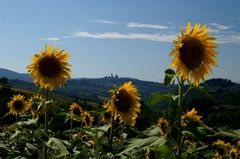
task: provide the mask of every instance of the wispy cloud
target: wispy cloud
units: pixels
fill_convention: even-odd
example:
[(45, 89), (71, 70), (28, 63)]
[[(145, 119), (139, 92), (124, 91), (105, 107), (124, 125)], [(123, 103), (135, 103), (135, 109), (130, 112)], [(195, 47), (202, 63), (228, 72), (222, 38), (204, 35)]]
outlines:
[(127, 26), (129, 28), (139, 28), (154, 29), (168, 29), (169, 27), (168, 26), (153, 24), (147, 24), (133, 23), (128, 23)]
[(230, 27), (225, 25), (223, 25), (216, 23), (210, 23), (208, 24), (217, 28), (215, 29), (222, 30), (226, 30), (230, 29)]
[(119, 24), (117, 22), (103, 19), (97, 19), (95, 20), (91, 20), (94, 22), (108, 24)]
[(220, 33), (220, 30), (218, 29), (212, 29), (212, 27), (209, 31), (209, 32), (214, 34), (215, 32), (215, 34)]
[(221, 35), (217, 36), (218, 40), (217, 38), (217, 43), (222, 44), (240, 44), (240, 33), (233, 33), (235, 34), (225, 35)]
[(61, 39), (57, 37), (49, 37), (47, 38), (41, 38), (41, 40), (50, 41), (60, 41)]
[(150, 34), (138, 33), (134, 33), (124, 34), (116, 32), (110, 32), (98, 34), (98, 33), (80, 32), (76, 32), (71, 35), (74, 37), (83, 37), (87, 38), (104, 39), (139, 39), (151, 41), (169, 42), (171, 42), (176, 36), (176, 34)]

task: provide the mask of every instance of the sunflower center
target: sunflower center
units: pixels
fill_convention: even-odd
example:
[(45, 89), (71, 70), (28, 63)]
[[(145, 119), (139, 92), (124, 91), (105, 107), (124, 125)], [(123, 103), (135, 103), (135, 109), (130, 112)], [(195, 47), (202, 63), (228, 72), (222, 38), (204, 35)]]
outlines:
[(125, 113), (128, 112), (132, 105), (132, 99), (128, 92), (124, 89), (122, 89), (122, 91), (121, 89), (117, 95), (116, 93), (116, 100), (114, 100), (114, 105), (116, 106), (117, 110)]
[(104, 114), (104, 118), (108, 120), (111, 119), (111, 114), (109, 112), (105, 112)]
[(73, 109), (73, 114), (77, 115), (78, 116), (82, 115), (81, 114), (81, 113), (80, 109), (76, 107), (76, 108)]
[(87, 116), (85, 118), (87, 124), (90, 124), (90, 118), (91, 117)]
[(20, 110), (24, 107), (24, 103), (22, 101), (18, 100), (14, 102), (13, 105), (14, 109), (16, 110)]
[(167, 126), (165, 122), (161, 122), (160, 124), (163, 131), (165, 132)]
[(57, 58), (52, 56), (47, 56), (43, 58), (39, 61), (39, 71), (43, 76), (51, 78), (51, 77), (55, 77), (58, 76), (61, 71), (61, 65)]
[(198, 67), (203, 61), (204, 57), (204, 48), (201, 42), (197, 39), (185, 39), (187, 40), (183, 40), (183, 44), (181, 48), (179, 50), (180, 54), (180, 58), (183, 63), (190, 69), (194, 69)]

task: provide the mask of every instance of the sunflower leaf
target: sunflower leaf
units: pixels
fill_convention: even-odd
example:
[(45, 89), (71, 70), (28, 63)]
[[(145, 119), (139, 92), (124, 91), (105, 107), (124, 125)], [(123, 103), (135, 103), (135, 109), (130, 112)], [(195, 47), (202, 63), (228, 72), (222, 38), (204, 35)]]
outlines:
[(169, 85), (174, 83), (175, 78), (177, 77), (175, 71), (171, 69), (169, 69), (165, 70), (165, 72), (164, 85), (169, 86)]
[(23, 121), (17, 122), (17, 125), (21, 125), (19, 126), (24, 125), (37, 125), (37, 122), (39, 118), (38, 117), (34, 119), (30, 119), (27, 121)]
[(157, 93), (153, 93), (153, 95), (152, 93), (148, 99), (147, 104), (151, 106), (152, 106), (160, 102), (168, 100), (167, 101), (173, 100), (172, 99), (172, 95), (170, 94), (165, 94)]
[(67, 149), (64, 145), (62, 141), (56, 138), (51, 137), (53, 138), (49, 138), (48, 142), (45, 144), (50, 148), (55, 150), (60, 154), (58, 155), (63, 156), (69, 154), (69, 151), (68, 153)]
[(20, 133), (21, 135), (21, 131), (17, 130), (16, 131), (10, 138), (11, 141), (14, 137), (15, 139)]
[(158, 144), (163, 145), (166, 141), (166, 139), (162, 137), (156, 136), (151, 136), (153, 137), (149, 137), (144, 139), (133, 139), (129, 140), (129, 142), (130, 144), (126, 146), (126, 147), (123, 151), (118, 154), (118, 156), (124, 155), (124, 154), (129, 152), (137, 148), (141, 148), (146, 147), (146, 146), (151, 144), (155, 145)]

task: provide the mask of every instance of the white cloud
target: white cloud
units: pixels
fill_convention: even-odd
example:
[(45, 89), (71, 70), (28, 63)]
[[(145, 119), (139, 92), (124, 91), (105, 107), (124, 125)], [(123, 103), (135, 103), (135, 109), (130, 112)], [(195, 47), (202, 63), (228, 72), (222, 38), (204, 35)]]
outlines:
[(99, 19), (95, 20), (91, 20), (98, 23), (111, 24), (117, 24), (117, 22), (103, 19)]
[(226, 30), (230, 29), (230, 27), (225, 25), (223, 25), (216, 23), (210, 23), (208, 24), (217, 28), (215, 29), (222, 30)]
[(170, 35), (164, 34), (152, 34), (134, 33), (124, 34), (116, 32), (109, 32), (100, 34), (85, 32), (76, 32), (71, 35), (74, 37), (83, 37), (87, 38), (104, 39), (139, 39), (151, 41), (171, 42), (176, 36), (175, 34), (168, 34)]
[(236, 34), (227, 35), (223, 35), (217, 36), (218, 40), (217, 38), (217, 43), (222, 44), (240, 44), (240, 33), (234, 33)]
[(132, 23), (128, 23), (127, 26), (129, 28), (140, 28), (155, 29), (168, 29), (168, 27), (163, 25), (150, 24), (146, 24)]
[(220, 33), (220, 30), (218, 29), (214, 29), (210, 28), (209, 33), (214, 33), (212, 34), (216, 33)]
[(52, 41), (59, 41), (61, 39), (57, 37), (50, 37), (48, 38), (44, 38), (41, 40)]

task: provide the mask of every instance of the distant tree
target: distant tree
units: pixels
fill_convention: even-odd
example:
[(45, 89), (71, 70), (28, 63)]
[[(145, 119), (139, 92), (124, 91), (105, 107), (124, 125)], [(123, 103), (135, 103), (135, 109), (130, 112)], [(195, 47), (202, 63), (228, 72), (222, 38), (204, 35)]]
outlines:
[(0, 84), (6, 85), (7, 83), (8, 85), (8, 78), (4, 77), (0, 78)]

